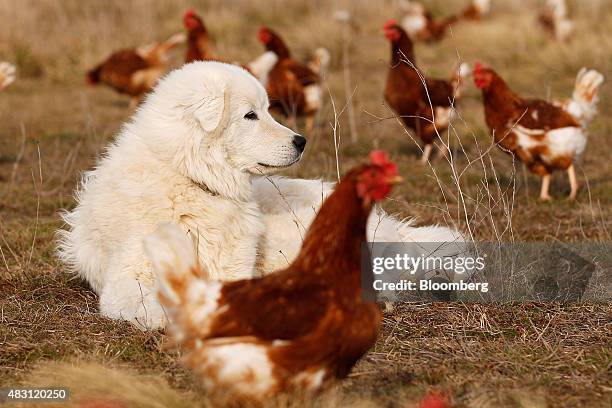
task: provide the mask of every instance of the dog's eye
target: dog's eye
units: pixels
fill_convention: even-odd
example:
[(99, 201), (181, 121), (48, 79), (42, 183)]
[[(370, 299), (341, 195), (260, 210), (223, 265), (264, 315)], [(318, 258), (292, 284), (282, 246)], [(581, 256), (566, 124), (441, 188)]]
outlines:
[(258, 120), (258, 116), (257, 115), (254, 111), (249, 111), (244, 117), (245, 119), (252, 120)]

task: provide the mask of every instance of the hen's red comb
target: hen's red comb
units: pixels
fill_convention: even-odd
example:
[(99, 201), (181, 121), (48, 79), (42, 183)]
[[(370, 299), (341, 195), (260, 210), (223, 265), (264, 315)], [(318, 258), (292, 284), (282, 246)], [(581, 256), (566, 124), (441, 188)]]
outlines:
[(395, 19), (390, 19), (384, 24), (383, 29), (389, 29), (397, 25), (397, 23)]
[(270, 30), (269, 28), (265, 26), (261, 26), (258, 30), (257, 32), (257, 36), (261, 43), (265, 44), (269, 42), (271, 38)]
[(195, 13), (194, 9), (188, 9), (184, 14), (184, 18), (187, 18), (194, 17), (196, 13)]
[(447, 399), (443, 396), (437, 393), (429, 393), (420, 403), (418, 407), (421, 408), (449, 408)]
[(370, 162), (373, 164), (377, 165), (381, 165), (381, 166), (389, 162), (389, 158), (387, 153), (385, 151), (379, 150), (373, 150), (369, 155)]
[(397, 166), (394, 162), (390, 161), (387, 153), (381, 150), (373, 150), (369, 155), (369, 157), (371, 164), (379, 166), (383, 168), (388, 175), (397, 175)]
[(484, 69), (484, 65), (480, 62), (476, 62), (474, 66), (474, 72), (479, 72)]

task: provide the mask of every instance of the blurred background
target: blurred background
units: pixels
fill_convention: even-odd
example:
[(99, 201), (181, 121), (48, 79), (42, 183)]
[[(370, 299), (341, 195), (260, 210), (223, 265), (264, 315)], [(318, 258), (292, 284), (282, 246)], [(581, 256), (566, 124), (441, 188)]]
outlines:
[[(349, 166), (374, 147), (386, 148), (396, 156), (408, 181), (398, 193), (399, 203), (390, 203), (392, 210), (421, 217), (425, 223), (435, 220), (464, 228), (471, 217), (477, 239), (497, 238), (493, 224), (513, 222), (514, 231), (503, 238), (543, 239), (550, 235), (560, 239), (609, 239), (603, 213), (612, 199), (612, 185), (607, 181), (611, 167), (606, 154), (610, 149), (610, 87), (604, 86), (601, 92), (600, 113), (589, 129), (591, 136), (584, 159), (578, 171), (583, 187), (578, 204), (569, 206), (562, 199), (547, 207), (535, 204), (540, 181), (497, 149), (489, 149), (491, 139), (484, 123), (480, 93), (469, 80), (465, 96), (457, 105), (459, 116), (445, 135), (455, 151), (455, 170), (442, 158), (431, 166), (417, 167), (413, 159), (421, 154), (417, 144), (396, 119), (383, 99), (390, 49), (381, 31), (382, 25), (390, 18), (401, 20), (404, 13), (400, 1), (200, 1), (51, 1), (13, 1), (1, 0), (0, 57), (17, 65), (18, 81), (0, 97), (0, 147), (3, 174), (8, 172), (13, 181), (30, 181), (31, 175), (25, 165), (13, 170), (13, 159), (22, 151), (20, 163), (39, 159), (32, 143), (40, 143), (44, 191), (54, 190), (54, 205), (70, 206), (70, 194), (79, 171), (91, 167), (93, 161), (131, 113), (125, 98), (106, 87), (85, 87), (85, 73), (115, 51), (161, 41), (182, 30), (181, 16), (189, 7), (200, 13), (215, 43), (217, 54), (226, 60), (247, 63), (264, 51), (256, 36), (258, 27), (266, 24), (280, 33), (298, 61), (306, 61), (318, 47), (325, 46), (331, 53), (331, 66), (326, 76), (324, 106), (318, 116), (302, 165), (288, 170), (289, 175), (331, 178), (336, 168), (333, 137), (333, 100), (340, 115), (336, 127), (341, 167)], [(440, 43), (416, 43), (416, 64), (428, 77), (449, 78), (459, 62), (491, 64), (520, 96), (554, 99), (570, 98), (577, 71), (584, 66), (598, 70), (605, 75), (610, 72), (612, 4), (604, 0), (568, 1), (568, 12), (576, 27), (570, 42), (557, 41), (537, 23), (544, 2), (528, 0), (493, 1), (490, 15), (479, 22), (462, 22), (452, 26)], [(458, 12), (470, 4), (468, 0), (422, 2), (436, 19)], [(501, 194), (492, 209), (488, 196), (504, 190), (515, 192), (514, 201), (524, 202), (520, 218), (512, 215), (513, 206)], [(568, 188), (565, 175), (560, 173), (553, 180), (552, 191), (563, 197)], [(353, 17), (348, 34), (334, 16), (338, 10), (346, 10)], [(180, 67), (185, 55), (182, 46), (173, 52), (170, 67)], [(352, 103), (356, 131), (351, 129), (346, 104), (348, 97)], [(543, 222), (522, 226), (526, 211)], [(485, 163), (465, 165), (487, 150)], [(501, 211), (498, 217), (487, 217), (486, 211)], [(460, 189), (470, 193), (463, 204)]]

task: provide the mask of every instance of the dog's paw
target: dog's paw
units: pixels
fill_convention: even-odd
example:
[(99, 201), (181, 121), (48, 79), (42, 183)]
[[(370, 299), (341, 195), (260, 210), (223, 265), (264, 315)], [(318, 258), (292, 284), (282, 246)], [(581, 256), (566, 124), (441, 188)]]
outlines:
[(102, 291), (100, 298), (100, 313), (104, 316), (113, 319), (129, 321), (141, 330), (149, 330), (162, 329), (166, 326), (167, 320), (166, 313), (158, 300), (155, 288), (145, 287), (137, 281), (131, 281), (130, 283), (119, 285), (106, 285)]

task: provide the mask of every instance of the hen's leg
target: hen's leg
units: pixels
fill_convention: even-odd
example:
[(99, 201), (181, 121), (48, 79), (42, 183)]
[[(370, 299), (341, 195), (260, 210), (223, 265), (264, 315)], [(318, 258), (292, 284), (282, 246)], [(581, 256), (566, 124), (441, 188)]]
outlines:
[(424, 146), (423, 153), (423, 154), (420, 160), (420, 164), (424, 165), (428, 163), (432, 150), (433, 147), (432, 144), (427, 144)]
[(551, 175), (549, 174), (545, 174), (542, 179), (542, 182), (540, 196), (540, 200), (545, 201), (549, 201), (552, 199), (550, 195), (549, 194), (550, 181)]
[(576, 176), (574, 165), (573, 164), (568, 167), (567, 171), (569, 179), (571, 190), (569, 197), (568, 196), (569, 200), (575, 200), (577, 195), (578, 189), (579, 188)]

